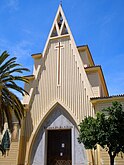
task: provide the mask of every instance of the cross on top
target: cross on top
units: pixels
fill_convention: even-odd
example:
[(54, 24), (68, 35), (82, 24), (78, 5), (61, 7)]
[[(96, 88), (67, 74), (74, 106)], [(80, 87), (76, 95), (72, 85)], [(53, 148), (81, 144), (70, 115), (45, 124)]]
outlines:
[(60, 0), (60, 4), (62, 7), (62, 0)]

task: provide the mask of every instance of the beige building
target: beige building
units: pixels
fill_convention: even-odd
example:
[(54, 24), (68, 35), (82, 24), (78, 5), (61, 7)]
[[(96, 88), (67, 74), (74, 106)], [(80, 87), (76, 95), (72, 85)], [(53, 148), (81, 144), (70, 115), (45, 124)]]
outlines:
[[(29, 95), (25, 95), (23, 101), (26, 111), (26, 116), (22, 122), (22, 128), (18, 132), (18, 123), (14, 121), (14, 131), (12, 135), (12, 141), (9, 155), (5, 157), (0, 156), (0, 165), (109, 165), (109, 160), (107, 156), (107, 152), (98, 147), (97, 151), (85, 150), (84, 145), (78, 143), (77, 139), (79, 131), (78, 128), (79, 123), (83, 120), (85, 116), (95, 116), (95, 113), (100, 110), (111, 105), (112, 101), (115, 100), (120, 101), (124, 105), (124, 95), (116, 96), (109, 96), (101, 66), (95, 64), (89, 49), (87, 45), (77, 47), (76, 45), (69, 26), (61, 6), (60, 4), (43, 52), (43, 53), (35, 54), (31, 55), (34, 60), (34, 66), (33, 75), (27, 77), (31, 83), (25, 84), (25, 88), (29, 93)], [(124, 165), (124, 159), (122, 159), (118, 156), (116, 160), (116, 165)]]

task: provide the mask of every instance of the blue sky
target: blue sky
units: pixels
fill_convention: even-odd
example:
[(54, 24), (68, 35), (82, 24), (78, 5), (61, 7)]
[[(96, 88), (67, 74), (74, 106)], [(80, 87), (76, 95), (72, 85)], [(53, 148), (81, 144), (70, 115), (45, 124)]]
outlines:
[[(124, 92), (124, 8), (124, 0), (63, 0), (63, 8), (71, 30), (77, 45), (77, 46), (82, 45), (88, 44), (94, 60), (96, 64), (102, 65), (103, 70), (106, 81), (110, 95), (123, 94)], [(13, 56), (17, 56), (18, 62), (31, 69), (31, 75), (32, 73), (33, 64), (33, 60), (30, 54), (42, 52), (47, 38), (53, 22), (60, 0), (51, 0), (47, 1), (41, 0), (0, 0), (0, 52), (6, 50)]]

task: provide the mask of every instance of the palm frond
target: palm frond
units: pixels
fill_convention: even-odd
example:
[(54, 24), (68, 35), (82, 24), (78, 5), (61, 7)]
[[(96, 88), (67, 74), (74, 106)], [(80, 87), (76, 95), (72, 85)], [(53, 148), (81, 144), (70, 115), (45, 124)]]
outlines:
[(0, 74), (4, 74), (6, 72), (11, 70), (11, 69), (16, 67), (20, 65), (19, 64), (15, 64), (14, 62), (10, 64), (7, 65), (9, 66), (4, 65), (6, 66), (1, 66), (0, 69), (0, 71), (1, 69)]
[(16, 57), (11, 58), (8, 60), (6, 59), (10, 56), (9, 55), (5, 50), (0, 56), (0, 130), (1, 132), (4, 128), (4, 124), (6, 120), (7, 121), (10, 131), (12, 131), (13, 114), (15, 114), (16, 118), (17, 118), (19, 123), (21, 124), (21, 119), (23, 118), (24, 114), (24, 108), (20, 100), (17, 95), (13, 92), (12, 91), (14, 90), (24, 95), (25, 93), (28, 94), (22, 87), (18, 85), (18, 82), (24, 82), (28, 83), (29, 82), (27, 78), (23, 76), (17, 76), (18, 73), (21, 74), (26, 71), (30, 71), (28, 70), (30, 69), (24, 68), (20, 64), (16, 63)]
[(4, 62), (9, 55), (7, 52), (8, 51), (4, 51), (0, 56), (0, 65)]
[(11, 84), (6, 84), (5, 86), (8, 88), (15, 90), (22, 94), (22, 96), (24, 96), (26, 92), (27, 95), (29, 93), (23, 89), (24, 88), (17, 86), (19, 85), (13, 84), (15, 85)]
[(20, 76), (13, 76), (13, 80), (18, 81), (22, 81), (28, 83), (29, 82), (27, 78), (23, 76), (24, 77)]
[(18, 73), (23, 73), (23, 71), (29, 71), (29, 69), (25, 68), (17, 68), (15, 69), (14, 69), (8, 72), (9, 74), (17, 72)]

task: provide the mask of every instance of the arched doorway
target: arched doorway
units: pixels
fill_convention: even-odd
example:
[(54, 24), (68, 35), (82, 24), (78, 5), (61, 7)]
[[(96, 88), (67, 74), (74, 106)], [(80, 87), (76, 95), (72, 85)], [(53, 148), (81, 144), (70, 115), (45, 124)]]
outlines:
[(73, 165), (77, 164), (82, 165), (87, 164), (87, 159), (84, 147), (82, 144), (79, 144), (77, 139), (78, 135), (78, 130), (77, 125), (70, 115), (61, 105), (57, 104), (56, 106), (49, 114), (46, 118), (39, 130), (37, 135), (34, 141), (34, 143), (32, 147), (30, 163), (33, 165), (64, 165), (68, 164), (69, 165)]

